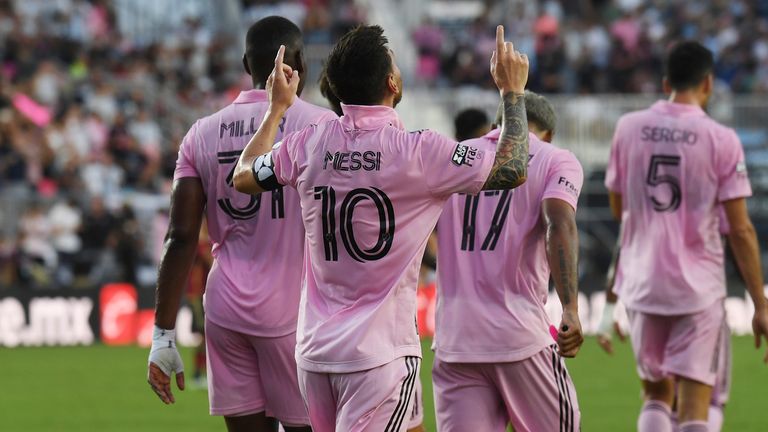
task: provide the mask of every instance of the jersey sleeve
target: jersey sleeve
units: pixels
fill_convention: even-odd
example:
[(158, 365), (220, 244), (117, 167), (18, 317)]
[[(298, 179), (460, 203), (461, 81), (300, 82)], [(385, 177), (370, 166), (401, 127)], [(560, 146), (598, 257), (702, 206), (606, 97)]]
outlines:
[(197, 148), (198, 130), (198, 122), (196, 122), (187, 133), (183, 139), (178, 154), (173, 179), (176, 180), (187, 177), (192, 177), (199, 178), (200, 176), (195, 165), (195, 149)]
[(428, 189), (435, 196), (448, 196), (454, 193), (462, 193), (477, 194), (482, 188), (488, 177), (495, 158), (495, 151), (491, 150), (487, 146), (481, 146), (482, 140), (471, 140), (459, 143), (432, 131), (422, 131), (422, 141), (420, 147), (420, 155)]
[(271, 154), (274, 170), (278, 183), (290, 186), (295, 188), (297, 180), (300, 174), (300, 168), (303, 164), (306, 158), (306, 140), (315, 129), (313, 125), (299, 131), (288, 134), (279, 142), (274, 145)]
[(621, 155), (621, 145), (622, 123), (620, 119), (617, 125), (612, 141), (607, 169), (606, 168), (605, 186), (609, 191), (617, 193), (623, 193), (623, 177), (625, 174), (625, 170), (622, 164)]
[(718, 186), (718, 200), (721, 202), (739, 198), (747, 197), (752, 195), (752, 191), (747, 172), (743, 148), (739, 139), (735, 131), (729, 129), (727, 135), (718, 146), (717, 164)]
[(563, 200), (572, 206), (575, 211), (577, 208), (578, 198), (583, 184), (584, 176), (582, 167), (573, 153), (563, 150), (559, 150), (553, 155), (544, 190), (542, 200), (553, 198)]

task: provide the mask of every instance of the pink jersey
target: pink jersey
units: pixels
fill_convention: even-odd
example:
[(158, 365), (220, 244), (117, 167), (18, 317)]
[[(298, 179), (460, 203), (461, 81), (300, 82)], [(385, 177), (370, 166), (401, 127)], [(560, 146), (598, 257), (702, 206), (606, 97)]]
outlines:
[(623, 196), (621, 255), (616, 275), (615, 292), (628, 308), (652, 314), (669, 315), (689, 314), (703, 310), (725, 295), (724, 255), (719, 230), (719, 202), (751, 196), (742, 146), (734, 131), (715, 122), (698, 106), (659, 101), (649, 109), (628, 114), (620, 119), (615, 133), (605, 182), (608, 189)]
[[(438, 358), (446, 362), (506, 362), (517, 361), (530, 357), (553, 343), (544, 306), (547, 298), (550, 274), (545, 245), (545, 227), (541, 220), (542, 201), (546, 199), (561, 199), (575, 208), (583, 181), (583, 170), (573, 154), (541, 141), (530, 133), (528, 180), (519, 188), (509, 191), (485, 191), (476, 196), (456, 195), (449, 200), (437, 225), (438, 247), (438, 293), (434, 349)], [(497, 128), (480, 139), (466, 141), (467, 145), (485, 149), (494, 149), (500, 133)]]
[[(301, 220), (299, 199), (295, 191), (287, 187), (257, 197), (239, 193), (233, 187), (232, 176), (240, 154), (260, 124), (268, 106), (267, 93), (261, 89), (242, 92), (234, 102), (220, 111), (195, 123), (185, 137), (180, 149), (174, 178), (197, 177), (201, 180), (207, 199), (206, 213), (214, 263), (209, 273), (205, 298), (205, 311), (209, 320), (222, 327), (255, 336), (270, 337), (281, 336), (295, 331), (301, 287), (301, 266), (304, 244), (304, 232)], [(279, 140), (284, 134), (301, 129), (310, 124), (336, 118), (332, 112), (297, 99), (296, 103), (288, 110), (277, 135)]]
[(478, 193), (488, 177), (495, 155), (495, 149), (479, 149), (457, 143), (431, 131), (405, 132), (395, 111), (389, 107), (343, 105), (344, 116), (338, 120), (310, 127), (287, 137), (273, 152), (275, 172), (280, 183), (298, 188), (308, 245), (305, 261), (306, 282), (302, 297), (297, 336), (297, 360), (300, 367), (311, 372), (346, 373), (374, 368), (404, 356), (421, 356), (416, 326), (416, 289), (419, 269), (426, 242), (448, 197), (455, 192)]

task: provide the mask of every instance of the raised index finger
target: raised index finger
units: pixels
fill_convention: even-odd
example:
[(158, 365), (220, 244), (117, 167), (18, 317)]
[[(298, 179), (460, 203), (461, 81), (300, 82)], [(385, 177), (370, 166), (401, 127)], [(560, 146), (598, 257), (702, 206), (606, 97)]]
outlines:
[(277, 53), (275, 60), (276, 69), (279, 71), (282, 70), (282, 66), (284, 58), (285, 49), (285, 45), (280, 45), (280, 47)]
[(503, 25), (498, 25), (496, 29), (496, 49), (497, 53), (501, 54), (501, 53), (505, 52), (504, 37), (504, 29)]

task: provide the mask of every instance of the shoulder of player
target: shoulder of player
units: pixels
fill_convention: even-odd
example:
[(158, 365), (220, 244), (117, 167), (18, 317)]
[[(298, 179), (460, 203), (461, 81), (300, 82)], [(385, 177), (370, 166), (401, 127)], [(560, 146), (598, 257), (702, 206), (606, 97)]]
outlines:
[(710, 128), (711, 128), (713, 133), (719, 137), (738, 138), (738, 135), (735, 129), (731, 127), (725, 125), (706, 115), (706, 119), (705, 121)]
[(394, 126), (388, 126), (387, 129), (388, 129), (397, 136), (398, 135), (411, 142), (427, 145), (449, 142), (454, 142), (456, 141), (431, 129), (422, 129), (410, 131), (398, 128)]
[(196, 128), (199, 130), (203, 130), (208, 127), (218, 128), (222, 118), (226, 117), (232, 109), (232, 105), (230, 104), (215, 112), (206, 116), (200, 117), (190, 128), (190, 130)]
[(624, 114), (619, 117), (616, 128), (618, 129), (628, 124), (634, 124), (638, 121), (641, 120), (650, 115), (655, 115), (650, 108), (646, 108), (641, 110), (631, 111)]
[(286, 116), (289, 121), (295, 121), (296, 130), (300, 130), (307, 126), (315, 126), (330, 121), (337, 120), (338, 116), (332, 111), (326, 108), (315, 105), (298, 98), (286, 113)]
[(573, 152), (558, 147), (550, 143), (542, 141), (539, 141), (539, 145), (535, 149), (531, 149), (530, 153), (531, 163), (540, 163), (548, 166), (554, 163), (571, 162), (581, 166), (580, 162)]

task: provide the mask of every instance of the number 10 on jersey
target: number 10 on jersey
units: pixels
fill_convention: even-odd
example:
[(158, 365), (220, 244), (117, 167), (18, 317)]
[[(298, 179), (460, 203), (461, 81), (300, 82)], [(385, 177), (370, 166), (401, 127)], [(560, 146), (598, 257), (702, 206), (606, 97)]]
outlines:
[[(385, 193), (377, 187), (352, 189), (341, 201), (338, 228), (345, 249), (351, 258), (359, 262), (374, 261), (383, 258), (390, 250), (393, 242), (395, 231), (395, 218), (394, 209), (391, 201)], [(321, 200), (323, 242), (326, 261), (338, 261), (338, 255), (336, 211), (336, 192), (332, 186), (315, 186), (314, 191), (314, 200)], [(375, 245), (368, 249), (361, 248), (355, 237), (353, 219), (356, 206), (366, 200), (370, 200), (378, 212), (379, 228), (378, 237)]]

